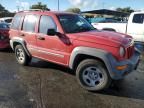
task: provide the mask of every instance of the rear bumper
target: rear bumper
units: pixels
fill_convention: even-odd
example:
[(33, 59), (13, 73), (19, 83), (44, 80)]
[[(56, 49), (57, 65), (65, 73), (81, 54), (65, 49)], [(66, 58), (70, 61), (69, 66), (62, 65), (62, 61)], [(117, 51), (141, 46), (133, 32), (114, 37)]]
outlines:
[[(129, 73), (130, 73), (134, 70), (136, 70), (139, 64), (140, 60), (140, 53), (136, 51), (135, 52), (134, 54), (130, 59), (122, 61), (118, 61), (111, 55), (109, 55), (109, 60), (111, 68), (110, 77), (111, 75), (112, 79), (116, 80), (121, 79), (126, 75)], [(127, 66), (125, 69), (121, 70), (116, 69), (116, 67), (118, 67), (119, 66)]]

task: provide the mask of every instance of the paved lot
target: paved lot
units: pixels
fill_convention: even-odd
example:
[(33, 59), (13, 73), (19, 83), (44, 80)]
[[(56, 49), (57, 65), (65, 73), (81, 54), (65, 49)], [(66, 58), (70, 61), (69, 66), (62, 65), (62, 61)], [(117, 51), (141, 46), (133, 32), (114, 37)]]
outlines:
[(114, 85), (109, 89), (105, 91), (98, 93), (94, 93), (83, 90), (78, 84), (75, 77), (69, 70), (57, 65), (56, 65), (35, 59), (34, 58), (30, 66), (24, 67), (17, 64), (13, 53), (8, 51), (1, 51), (0, 54), (0, 108), (144, 108), (144, 61), (142, 61), (140, 65), (138, 70), (129, 75), (122, 81)]

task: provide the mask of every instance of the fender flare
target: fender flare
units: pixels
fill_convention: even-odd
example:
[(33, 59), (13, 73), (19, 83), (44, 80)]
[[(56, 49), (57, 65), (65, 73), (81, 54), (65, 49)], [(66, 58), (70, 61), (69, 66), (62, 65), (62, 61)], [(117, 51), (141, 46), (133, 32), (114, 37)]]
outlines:
[(16, 42), (22, 45), (24, 49), (28, 55), (29, 56), (31, 56), (28, 50), (27, 51), (26, 42), (24, 41), (25, 40), (19, 37), (15, 37), (10, 40), (10, 45), (13, 50), (14, 50), (14, 43)]
[(108, 57), (112, 55), (111, 54), (103, 50), (94, 48), (84, 47), (76, 47), (72, 52), (70, 57), (69, 66), (70, 69), (73, 69), (74, 66), (74, 62), (77, 55), (82, 54), (95, 57), (101, 59), (104, 63), (110, 74), (112, 70), (111, 67), (111, 65), (108, 58), (110, 58)]

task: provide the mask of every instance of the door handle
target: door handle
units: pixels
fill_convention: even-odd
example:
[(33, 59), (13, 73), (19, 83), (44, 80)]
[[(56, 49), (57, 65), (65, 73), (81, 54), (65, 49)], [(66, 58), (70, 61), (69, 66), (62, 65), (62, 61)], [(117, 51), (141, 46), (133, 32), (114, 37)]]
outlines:
[(26, 35), (24, 34), (19, 35), (24, 37)]
[(45, 40), (45, 38), (44, 37), (38, 36), (38, 39), (41, 40)]

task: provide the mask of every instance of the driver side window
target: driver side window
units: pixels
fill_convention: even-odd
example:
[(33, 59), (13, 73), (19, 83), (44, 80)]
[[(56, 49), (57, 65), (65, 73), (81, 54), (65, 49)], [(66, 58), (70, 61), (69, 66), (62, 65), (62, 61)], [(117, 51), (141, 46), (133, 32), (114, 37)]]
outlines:
[(39, 28), (39, 33), (41, 33), (47, 35), (48, 28), (49, 29), (53, 29), (53, 27), (56, 31), (57, 29), (57, 27), (52, 17), (48, 16), (41, 16)]

